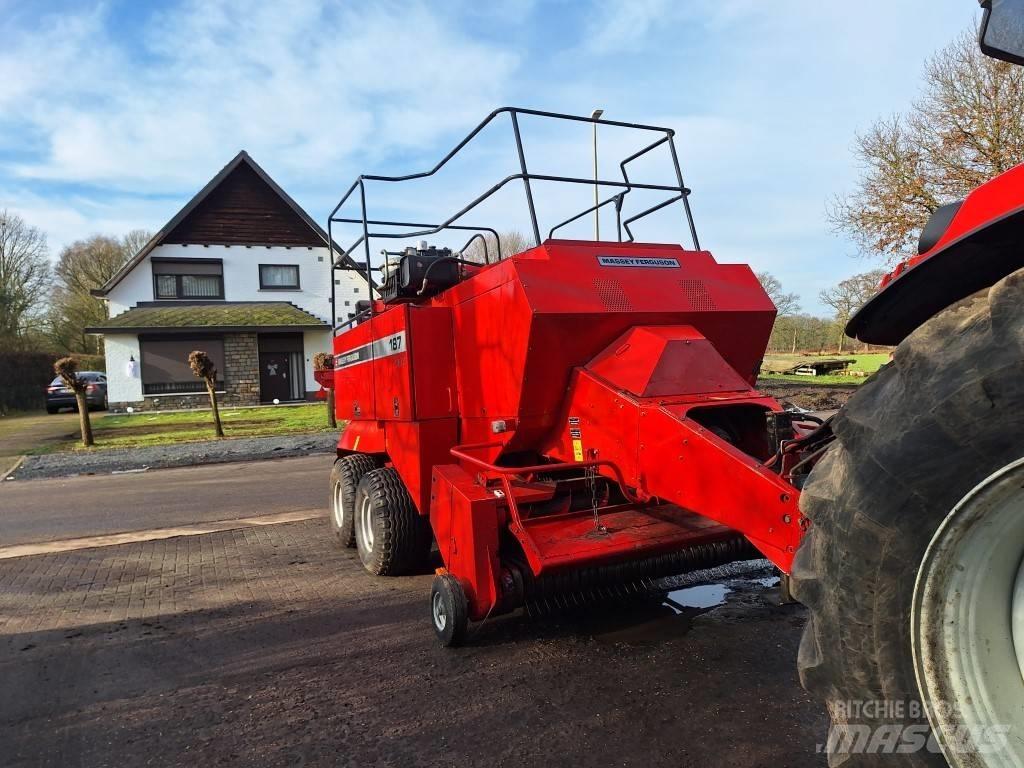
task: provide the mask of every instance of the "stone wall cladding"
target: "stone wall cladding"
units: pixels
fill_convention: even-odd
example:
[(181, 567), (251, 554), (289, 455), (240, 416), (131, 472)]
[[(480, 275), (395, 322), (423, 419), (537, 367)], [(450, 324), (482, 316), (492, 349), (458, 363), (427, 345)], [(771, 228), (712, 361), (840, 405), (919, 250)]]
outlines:
[(257, 333), (224, 334), (225, 369), (224, 373), (225, 389), (224, 403), (234, 405), (252, 405), (260, 403), (259, 378), (259, 358)]

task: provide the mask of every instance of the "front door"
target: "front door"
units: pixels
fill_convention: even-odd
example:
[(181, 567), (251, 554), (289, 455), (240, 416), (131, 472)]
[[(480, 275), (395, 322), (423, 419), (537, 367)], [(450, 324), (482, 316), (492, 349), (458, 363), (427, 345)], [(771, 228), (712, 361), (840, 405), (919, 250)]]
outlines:
[(280, 352), (260, 352), (260, 399), (266, 403), (277, 399), (283, 401), (291, 399), (289, 354)]

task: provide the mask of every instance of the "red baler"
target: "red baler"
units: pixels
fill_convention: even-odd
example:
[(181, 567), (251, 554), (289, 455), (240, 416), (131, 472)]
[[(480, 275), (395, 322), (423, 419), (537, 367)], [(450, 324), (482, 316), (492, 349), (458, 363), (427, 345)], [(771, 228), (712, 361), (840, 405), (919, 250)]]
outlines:
[[(467, 623), (532, 602), (554, 603), (635, 589), (654, 578), (762, 555), (787, 571), (805, 526), (797, 505), (799, 481), (828, 437), (828, 425), (799, 420), (754, 388), (776, 311), (749, 266), (718, 263), (694, 241), (694, 248), (624, 241), (622, 230), (645, 213), (621, 222), (622, 199), (635, 188), (663, 189), (630, 181), (623, 162), (623, 181), (598, 181), (617, 193), (596, 207), (615, 205), (620, 242), (542, 239), (533, 215), (536, 248), (475, 263), (462, 252), (417, 246), (392, 254), (378, 298), (335, 337), (333, 381), (337, 418), (346, 420), (332, 482), (332, 523), (343, 544), (357, 546), (364, 565), (375, 574), (398, 574), (423, 566), (433, 534), (442, 562), (431, 600), (435, 629), (446, 645), (460, 641)], [(531, 181), (580, 181), (528, 174), (523, 160), (522, 178), (532, 213)], [(369, 265), (369, 224), (363, 217), (331, 220), (364, 223), (363, 234), (345, 256), (363, 244)], [(518, 116), (525, 114), (577, 121), (583, 119), (503, 109), (511, 116), (519, 150)], [(630, 126), (664, 133), (651, 147), (672, 146), (670, 130)], [(679, 175), (667, 202), (687, 199)], [(451, 229), (458, 216), (426, 231)], [(381, 177), (360, 177), (353, 190)]]

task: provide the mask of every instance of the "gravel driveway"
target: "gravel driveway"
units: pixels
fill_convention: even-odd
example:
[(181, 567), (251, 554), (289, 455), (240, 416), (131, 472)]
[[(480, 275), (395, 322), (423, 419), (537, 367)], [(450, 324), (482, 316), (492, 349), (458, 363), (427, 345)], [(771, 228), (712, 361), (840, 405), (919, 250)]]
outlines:
[(337, 444), (337, 434), (332, 432), (308, 434), (216, 440), (126, 449), (110, 449), (70, 452), (28, 457), (7, 479), (15, 480), (63, 477), (87, 474), (100, 474), (182, 466), (276, 458), (332, 452)]

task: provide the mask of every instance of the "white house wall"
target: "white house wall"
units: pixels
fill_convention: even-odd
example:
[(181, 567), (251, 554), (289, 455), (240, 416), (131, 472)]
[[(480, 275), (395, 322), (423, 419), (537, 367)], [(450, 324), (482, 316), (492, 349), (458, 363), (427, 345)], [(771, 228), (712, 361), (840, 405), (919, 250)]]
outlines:
[(332, 332), (326, 331), (306, 331), (303, 335), (303, 342), (305, 361), (305, 388), (307, 393), (319, 391), (320, 387), (314, 377), (313, 356), (319, 352), (332, 352)]
[[(223, 264), (225, 301), (288, 301), (326, 322), (331, 322), (329, 253), (327, 248), (199, 245), (164, 245), (157, 247), (107, 294), (111, 318), (140, 303), (155, 301), (151, 258), (190, 259), (220, 259)], [(335, 275), (339, 321), (347, 319), (349, 312), (354, 313), (355, 301), (368, 298), (365, 281), (354, 271), (337, 271)], [(299, 265), (300, 290), (261, 289), (259, 285), (259, 264)]]
[[(160, 245), (127, 274), (107, 295), (111, 317), (115, 317), (141, 302), (155, 302), (151, 257), (177, 259), (220, 259), (223, 263), (224, 300), (234, 302), (288, 301), (328, 323), (332, 321), (329, 253), (327, 248), (242, 246)], [(140, 370), (141, 358), (138, 339), (136, 335), (112, 334), (105, 337), (109, 400), (120, 404), (143, 401)], [(338, 323), (354, 313), (356, 301), (368, 298), (365, 280), (355, 271), (339, 271), (334, 274)], [(259, 283), (259, 264), (299, 265), (300, 290), (261, 289)], [(316, 392), (319, 388), (313, 376), (313, 356), (318, 352), (332, 352), (332, 333), (325, 330), (303, 332), (306, 392)], [(128, 374), (128, 362), (133, 355), (138, 365), (134, 376)], [(161, 304), (172, 305), (175, 301), (161, 300)]]
[[(108, 390), (108, 400), (112, 403), (128, 403), (142, 401), (141, 358), (138, 339), (136, 335), (114, 334), (104, 336), (104, 344)], [(136, 363), (133, 376), (129, 371), (129, 364), (133, 356)]]

